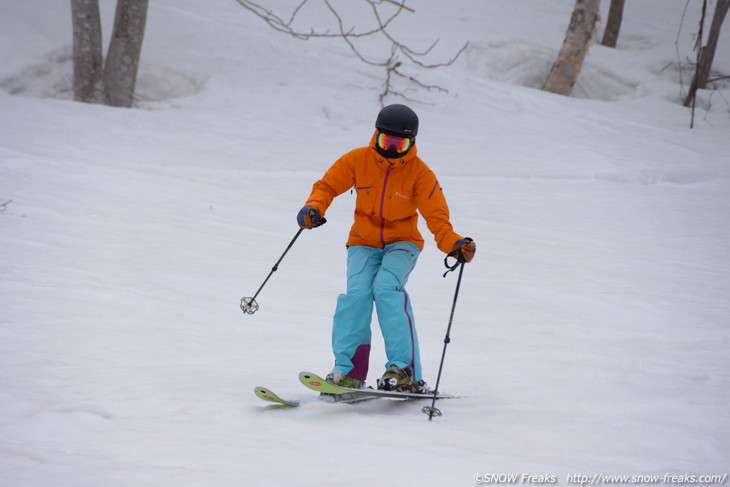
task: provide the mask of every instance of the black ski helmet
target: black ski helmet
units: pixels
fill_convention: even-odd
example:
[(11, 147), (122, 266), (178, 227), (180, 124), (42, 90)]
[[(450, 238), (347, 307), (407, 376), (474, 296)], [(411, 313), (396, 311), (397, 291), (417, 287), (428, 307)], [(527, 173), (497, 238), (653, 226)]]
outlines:
[(407, 106), (400, 104), (392, 104), (381, 109), (377, 117), (375, 125), (376, 129), (391, 135), (402, 137), (416, 137), (418, 130), (418, 118), (415, 112)]

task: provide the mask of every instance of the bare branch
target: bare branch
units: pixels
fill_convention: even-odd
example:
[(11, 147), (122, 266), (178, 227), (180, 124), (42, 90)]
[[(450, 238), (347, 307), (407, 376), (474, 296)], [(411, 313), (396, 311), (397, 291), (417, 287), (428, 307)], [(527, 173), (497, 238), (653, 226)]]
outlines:
[[(329, 1), (325, 0), (325, 3), (337, 21), (343, 40), (348, 44), (351, 49), (361, 61), (367, 64), (378, 66), (387, 66), (389, 61), (383, 62), (378, 62), (369, 60), (363, 55), (359, 52), (354, 44), (350, 39), (351, 36), (346, 34), (344, 30), (344, 25), (341, 17), (337, 11), (332, 7)], [(381, 23), (379, 28), (383, 28)], [(393, 16), (390, 20), (392, 20)]]
[(410, 12), (415, 13), (415, 10), (402, 4), (397, 2), (393, 0), (381, 0), (383, 1), (391, 4), (396, 5)]
[(436, 68), (449, 66), (453, 64), (466, 49), (468, 46), (468, 42), (466, 42), (449, 61), (441, 63), (431, 64), (426, 64), (421, 62), (414, 58), (410, 55), (404, 50), (404, 54), (413, 62), (418, 65), (425, 68)]
[[(293, 24), (297, 16), (308, 0), (303, 0), (293, 11), (288, 21), (284, 21), (283, 19), (264, 7), (250, 0), (236, 0), (241, 6), (253, 13), (264, 21), (277, 31), (286, 33), (300, 39), (305, 40), (312, 38), (340, 38), (351, 37), (356, 38), (370, 36), (383, 30), (403, 9), (402, 7), (384, 23), (373, 29), (361, 32), (354, 32), (354, 28), (346, 32), (343, 27), (339, 33), (321, 32), (317, 32), (312, 29), (308, 32), (301, 32), (294, 29)], [(325, 0), (325, 3), (330, 10), (334, 10), (330, 4)], [(366, 0), (370, 2), (373, 0)]]
[[(336, 21), (338, 32), (318, 32), (312, 29), (308, 32), (301, 31), (293, 26), (297, 16), (309, 0), (302, 0), (292, 13), (287, 21), (252, 0), (235, 0), (242, 6), (262, 19), (274, 29), (305, 41), (312, 38), (341, 38), (349, 47), (356, 57), (366, 64), (385, 68), (385, 78), (383, 91), (379, 96), (382, 106), (387, 95), (398, 96), (410, 101), (415, 101), (406, 94), (413, 89), (395, 90), (393, 86), (394, 79), (400, 78), (415, 86), (429, 90), (448, 92), (447, 90), (438, 86), (423, 83), (414, 76), (407, 75), (398, 69), (404, 66), (400, 56), (417, 67), (429, 69), (450, 66), (455, 62), (468, 46), (466, 42), (449, 61), (429, 64), (421, 59), (429, 55), (439, 42), (437, 38), (426, 50), (418, 51), (398, 41), (388, 30), (389, 25), (404, 11), (416, 12), (405, 5), (406, 0), (366, 0), (370, 6), (377, 24), (374, 28), (360, 32), (354, 27), (346, 28), (342, 17), (329, 0), (322, 0)], [(355, 44), (355, 40), (380, 33), (390, 44), (390, 53), (385, 60), (377, 60), (363, 54)], [(384, 18), (378, 8), (385, 2), (399, 7), (394, 12)]]
[(730, 79), (730, 76), (719, 76), (721, 77), (713, 78), (709, 79), (708, 82), (714, 82), (723, 80)]
[(428, 85), (423, 83), (414, 77), (412, 76), (406, 75), (402, 73), (397, 69), (401, 65), (400, 63), (394, 67), (392, 71), (397, 75), (408, 80), (417, 85), (429, 91), (433, 90), (445, 93), (450, 92), (446, 89), (437, 85)]

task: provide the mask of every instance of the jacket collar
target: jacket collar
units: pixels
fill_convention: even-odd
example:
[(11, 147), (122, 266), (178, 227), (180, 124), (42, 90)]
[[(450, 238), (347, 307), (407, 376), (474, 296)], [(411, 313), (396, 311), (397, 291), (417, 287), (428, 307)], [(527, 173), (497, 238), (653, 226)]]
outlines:
[(372, 135), (369, 147), (370, 147), (372, 153), (382, 168), (386, 168), (388, 164), (391, 165), (395, 168), (412, 160), (417, 156), (417, 149), (416, 140), (413, 141), (413, 145), (407, 153), (402, 158), (384, 158), (376, 149), (376, 141), (378, 130), (376, 129)]

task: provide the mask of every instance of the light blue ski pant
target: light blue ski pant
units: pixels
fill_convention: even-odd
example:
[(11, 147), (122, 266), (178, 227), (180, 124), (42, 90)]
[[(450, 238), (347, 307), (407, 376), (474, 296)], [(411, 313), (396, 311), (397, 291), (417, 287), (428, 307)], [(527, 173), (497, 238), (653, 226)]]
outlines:
[(422, 379), (418, 342), (410, 299), (404, 287), (420, 253), (419, 247), (409, 241), (392, 243), (382, 249), (363, 246), (350, 246), (348, 250), (347, 273), (347, 293), (339, 295), (333, 322), (332, 345), (335, 357), (335, 368), (356, 379), (365, 380), (367, 375), (371, 340), (371, 322), (374, 304), (384, 342), (387, 359), (386, 368), (392, 365), (411, 369), (413, 381)]

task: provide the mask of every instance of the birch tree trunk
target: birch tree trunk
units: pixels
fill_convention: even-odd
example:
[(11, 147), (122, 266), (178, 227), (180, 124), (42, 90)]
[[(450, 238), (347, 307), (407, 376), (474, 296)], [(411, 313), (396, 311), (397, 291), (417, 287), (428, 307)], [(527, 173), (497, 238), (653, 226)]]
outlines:
[(71, 0), (73, 35), (74, 92), (74, 100), (89, 103), (102, 103), (104, 98), (103, 92), (102, 75), (103, 66), (101, 26), (98, 0)]
[(118, 0), (117, 5), (113, 32), (103, 73), (105, 92), (105, 103), (110, 106), (123, 107), (130, 107), (133, 101), (139, 63), (148, 7), (148, 0)]
[(608, 47), (615, 48), (616, 46), (622, 21), (625, 0), (612, 0), (610, 6), (606, 28), (602, 41), (602, 45)]
[(560, 52), (543, 86), (543, 90), (554, 93), (569, 96), (580, 72), (584, 60), (590, 45), (599, 13), (600, 0), (576, 0), (570, 23)]
[(684, 102), (684, 106), (689, 106), (694, 98), (696, 94), (697, 89), (706, 89), (710, 72), (712, 66), (720, 34), (721, 27), (727, 14), (730, 9), (730, 0), (717, 0), (707, 44), (701, 50), (696, 71), (687, 96)]

